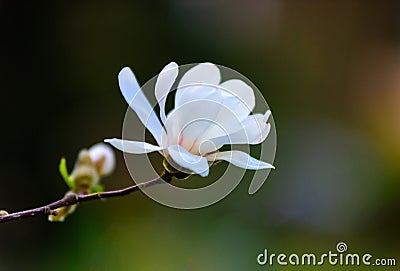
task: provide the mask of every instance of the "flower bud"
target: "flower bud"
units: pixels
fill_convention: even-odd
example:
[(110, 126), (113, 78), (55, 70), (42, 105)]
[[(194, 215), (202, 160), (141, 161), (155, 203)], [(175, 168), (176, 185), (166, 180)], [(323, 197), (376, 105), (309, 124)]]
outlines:
[(116, 162), (115, 161), (115, 156), (113, 150), (107, 145), (102, 143), (98, 143), (93, 146), (89, 149), (89, 153), (92, 160), (95, 166), (100, 177), (103, 177), (112, 173), (115, 167)]
[(73, 191), (78, 194), (82, 193), (86, 194), (87, 192), (88, 194), (91, 187), (98, 184), (100, 178), (95, 164), (92, 160), (89, 151), (83, 149), (79, 154), (79, 156), (76, 162), (73, 170), (70, 176), (74, 181), (75, 185)]
[[(71, 174), (68, 174), (65, 157), (60, 160), (59, 170), (61, 175), (68, 186), (69, 186), (70, 190), (66, 195), (67, 196), (72, 193), (79, 194), (97, 193), (103, 191), (103, 186), (99, 184), (100, 179), (105, 176), (111, 174), (115, 167), (115, 157), (111, 147), (102, 143), (93, 145), (89, 150), (85, 149), (81, 150), (79, 154)], [(77, 205), (72, 205), (70, 206), (64, 206), (54, 210), (56, 213), (48, 216), (49, 221), (56, 221), (60, 222), (64, 221), (65, 217), (72, 213), (76, 208)]]

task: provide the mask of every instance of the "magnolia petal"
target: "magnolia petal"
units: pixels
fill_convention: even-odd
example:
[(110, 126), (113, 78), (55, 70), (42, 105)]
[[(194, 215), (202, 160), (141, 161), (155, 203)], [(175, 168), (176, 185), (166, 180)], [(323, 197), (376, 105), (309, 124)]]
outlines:
[(144, 142), (123, 140), (114, 138), (112, 139), (105, 139), (104, 142), (111, 144), (111, 145), (120, 150), (127, 153), (136, 154), (141, 154), (153, 152), (162, 150), (162, 148), (158, 146), (155, 146), (151, 144)]
[(206, 63), (201, 63), (195, 66), (186, 72), (183, 76), (179, 83), (178, 88), (188, 85), (195, 84), (199, 84), (204, 83), (208, 85), (217, 85), (219, 84), (221, 79), (221, 75), (219, 70), (217, 66), (214, 64), (208, 62)]
[[(198, 128), (196, 137), (200, 136), (205, 139), (221, 136), (225, 134), (230, 134), (240, 129), (240, 122), (250, 115), (251, 110), (240, 97), (232, 95), (225, 89), (218, 86), (217, 87), (205, 86), (189, 86), (179, 90), (180, 92), (184, 91), (180, 98), (175, 101), (175, 105), (173, 117), (180, 120), (178, 121), (174, 121), (175, 124), (181, 124), (181, 127), (194, 119), (193, 116), (198, 115), (195, 111), (203, 111), (201, 117), (212, 121), (215, 125), (210, 125), (206, 130)], [(174, 130), (170, 127), (171, 122), (167, 121), (166, 127), (168, 135), (170, 135), (170, 130)], [(181, 107), (189, 107), (188, 110), (182, 110)]]
[(160, 118), (165, 125), (166, 121), (165, 105), (167, 97), (167, 96), (172, 87), (172, 86), (176, 79), (178, 75), (178, 66), (175, 62), (171, 62), (163, 68), (163, 69), (158, 76), (155, 86), (155, 95), (159, 105), (160, 109)]
[(248, 108), (250, 112), (254, 109), (255, 103), (255, 98), (254, 93), (252, 88), (244, 82), (240, 80), (236, 79), (232, 79), (224, 82), (220, 84), (220, 88), (221, 87), (227, 90), (229, 94), (238, 97)]
[(187, 151), (186, 149), (179, 145), (173, 145), (169, 147), (168, 147), (167, 151), (170, 156), (175, 163), (179, 166), (185, 169), (187, 169), (203, 177), (207, 176), (209, 173), (209, 167), (208, 162), (206, 158), (201, 156), (195, 155)]
[(177, 89), (175, 97), (175, 108), (178, 108), (183, 105), (187, 103), (190, 103), (194, 101), (207, 99), (208, 100), (215, 100), (220, 101), (222, 97), (221, 98), (220, 93), (214, 85), (187, 85), (185, 86)]
[(263, 118), (263, 122), (267, 122), (269, 118), (271, 115), (271, 111), (270, 110), (266, 110), (268, 111), (264, 114)]
[(241, 101), (238, 97), (230, 95), (231, 96), (224, 95), (221, 90), (221, 96), (223, 97), (220, 101), (221, 106), (218, 113), (213, 120), (216, 125), (211, 126), (203, 135), (203, 139), (208, 139), (233, 133), (241, 129), (241, 122), (248, 117), (251, 111), (248, 106)]
[(118, 76), (120, 89), (125, 99), (129, 105), (136, 113), (140, 120), (151, 133), (159, 145), (161, 145), (161, 137), (163, 129), (161, 124), (153, 108), (145, 96), (138, 83), (133, 73), (130, 68), (126, 67), (120, 71)]
[(231, 108), (227, 107), (222, 104), (215, 101), (207, 100), (198, 100), (183, 105), (177, 109), (174, 109), (168, 116), (166, 125), (168, 134), (169, 144), (178, 144), (195, 154), (205, 154), (216, 150), (226, 144), (259, 144), (265, 140), (270, 130), (270, 125), (266, 123), (268, 117), (269, 111), (264, 115), (260, 114), (251, 115), (247, 116), (244, 120), (240, 121)]
[(250, 115), (244, 120), (240, 124), (239, 130), (233, 133), (225, 133), (225, 135), (207, 139), (211, 144), (203, 145), (206, 147), (201, 149), (201, 153), (206, 153), (214, 151), (226, 144), (258, 144), (264, 141), (267, 137), (269, 133), (271, 128), (270, 124), (264, 122), (269, 118), (267, 117), (270, 113), (269, 109), (265, 115), (259, 114)]
[(210, 161), (220, 160), (224, 160), (231, 163), (236, 166), (243, 168), (252, 170), (267, 169), (274, 169), (274, 166), (268, 163), (261, 161), (258, 160), (252, 157), (246, 153), (241, 151), (234, 150), (234, 151), (219, 152), (214, 154), (208, 155), (207, 158)]
[(264, 141), (267, 137), (268, 136), (271, 129), (271, 127), (270, 123), (267, 123), (266, 127), (265, 127), (260, 135), (260, 137), (256, 138), (255, 141), (249, 144), (258, 144)]
[[(179, 107), (172, 110), (168, 116), (166, 126), (168, 137), (170, 144), (177, 144), (181, 145), (191, 152), (196, 142), (201, 139), (204, 133), (206, 133), (209, 128), (213, 126), (219, 126), (223, 127), (225, 123), (216, 123), (216, 120), (221, 111), (226, 111), (227, 109), (217, 101), (209, 100), (203, 99), (205, 100), (196, 100), (190, 103), (186, 103)], [(231, 113), (229, 117), (233, 117), (235, 116)]]
[[(197, 84), (192, 85), (187, 85), (178, 89), (177, 94), (175, 98), (175, 109), (185, 104), (200, 100), (209, 100), (214, 101), (223, 105), (228, 109), (232, 110), (232, 111), (240, 121), (241, 120), (248, 116), (251, 113), (252, 109), (247, 102), (237, 95), (232, 91), (220, 85), (202, 85)], [(253, 90), (249, 86), (250, 92)], [(251, 92), (252, 97), (255, 95)], [(237, 81), (241, 82), (240, 80)]]
[(221, 75), (219, 70), (217, 66), (211, 63), (202, 63), (195, 66), (186, 72), (183, 76), (178, 85), (175, 97), (175, 107), (178, 107), (186, 102), (201, 98), (206, 98), (204, 97), (215, 91), (214, 87), (219, 85), (221, 79)]

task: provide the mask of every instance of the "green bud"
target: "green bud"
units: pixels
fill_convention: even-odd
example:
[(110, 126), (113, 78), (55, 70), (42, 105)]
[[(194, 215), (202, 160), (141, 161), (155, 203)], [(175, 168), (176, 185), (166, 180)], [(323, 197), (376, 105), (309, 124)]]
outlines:
[(63, 156), (60, 161), (59, 167), (59, 171), (63, 179), (70, 189), (74, 189), (74, 180), (71, 178), (70, 177), (67, 169), (66, 160)]

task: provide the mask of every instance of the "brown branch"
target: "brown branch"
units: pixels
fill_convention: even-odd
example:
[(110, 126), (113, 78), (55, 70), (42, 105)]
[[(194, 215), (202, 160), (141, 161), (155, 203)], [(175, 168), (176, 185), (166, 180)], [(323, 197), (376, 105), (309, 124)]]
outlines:
[(130, 194), (143, 188), (148, 187), (165, 182), (171, 182), (172, 176), (164, 173), (159, 177), (152, 180), (128, 187), (123, 189), (103, 192), (88, 194), (70, 194), (61, 199), (51, 203), (44, 206), (22, 211), (0, 216), (0, 223), (4, 223), (9, 221), (18, 220), (39, 215), (39, 214), (50, 215), (50, 214), (55, 215), (55, 209), (62, 207), (68, 206), (83, 202), (104, 198), (121, 197)]

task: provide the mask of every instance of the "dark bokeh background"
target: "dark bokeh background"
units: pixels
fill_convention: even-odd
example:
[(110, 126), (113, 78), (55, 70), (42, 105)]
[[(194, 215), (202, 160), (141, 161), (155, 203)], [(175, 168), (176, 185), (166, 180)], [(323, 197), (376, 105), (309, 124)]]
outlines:
[[(244, 180), (234, 192), (215, 206), (191, 211), (175, 210), (160, 205), (139, 193), (124, 198), (84, 204), (62, 224), (52, 224), (42, 217), (0, 225), (0, 270), (267, 270), (256, 263), (256, 256), (265, 248), (278, 253), (334, 251), (338, 241), (346, 241), (351, 252), (370, 253), (377, 257), (396, 258), (399, 265), (400, 187), (400, 8), (398, 1), (323, 1), (245, 0), (163, 1), (20, 1), (2, 0), (0, 4), (1, 45), (0, 100), (1, 145), (0, 176), (0, 209), (15, 211), (53, 201), (66, 193), (66, 187), (56, 171), (60, 157), (65, 155), (71, 165), (80, 149), (121, 133), (123, 117), (127, 106), (119, 93), (116, 77), (122, 66), (132, 66), (140, 82), (144, 83), (171, 61), (181, 64), (209, 61), (238, 70), (252, 80), (264, 94), (272, 110), (277, 127), (278, 141), (276, 168), (260, 191), (251, 197), (247, 193), (249, 181)], [(104, 181), (108, 189), (127, 186), (132, 183), (119, 151), (116, 174)], [(349, 270), (337, 265), (331, 270)], [(268, 266), (269, 270), (280, 270), (278, 266)], [(302, 270), (317, 270), (311, 266)], [(361, 270), (372, 268), (356, 267)]]

